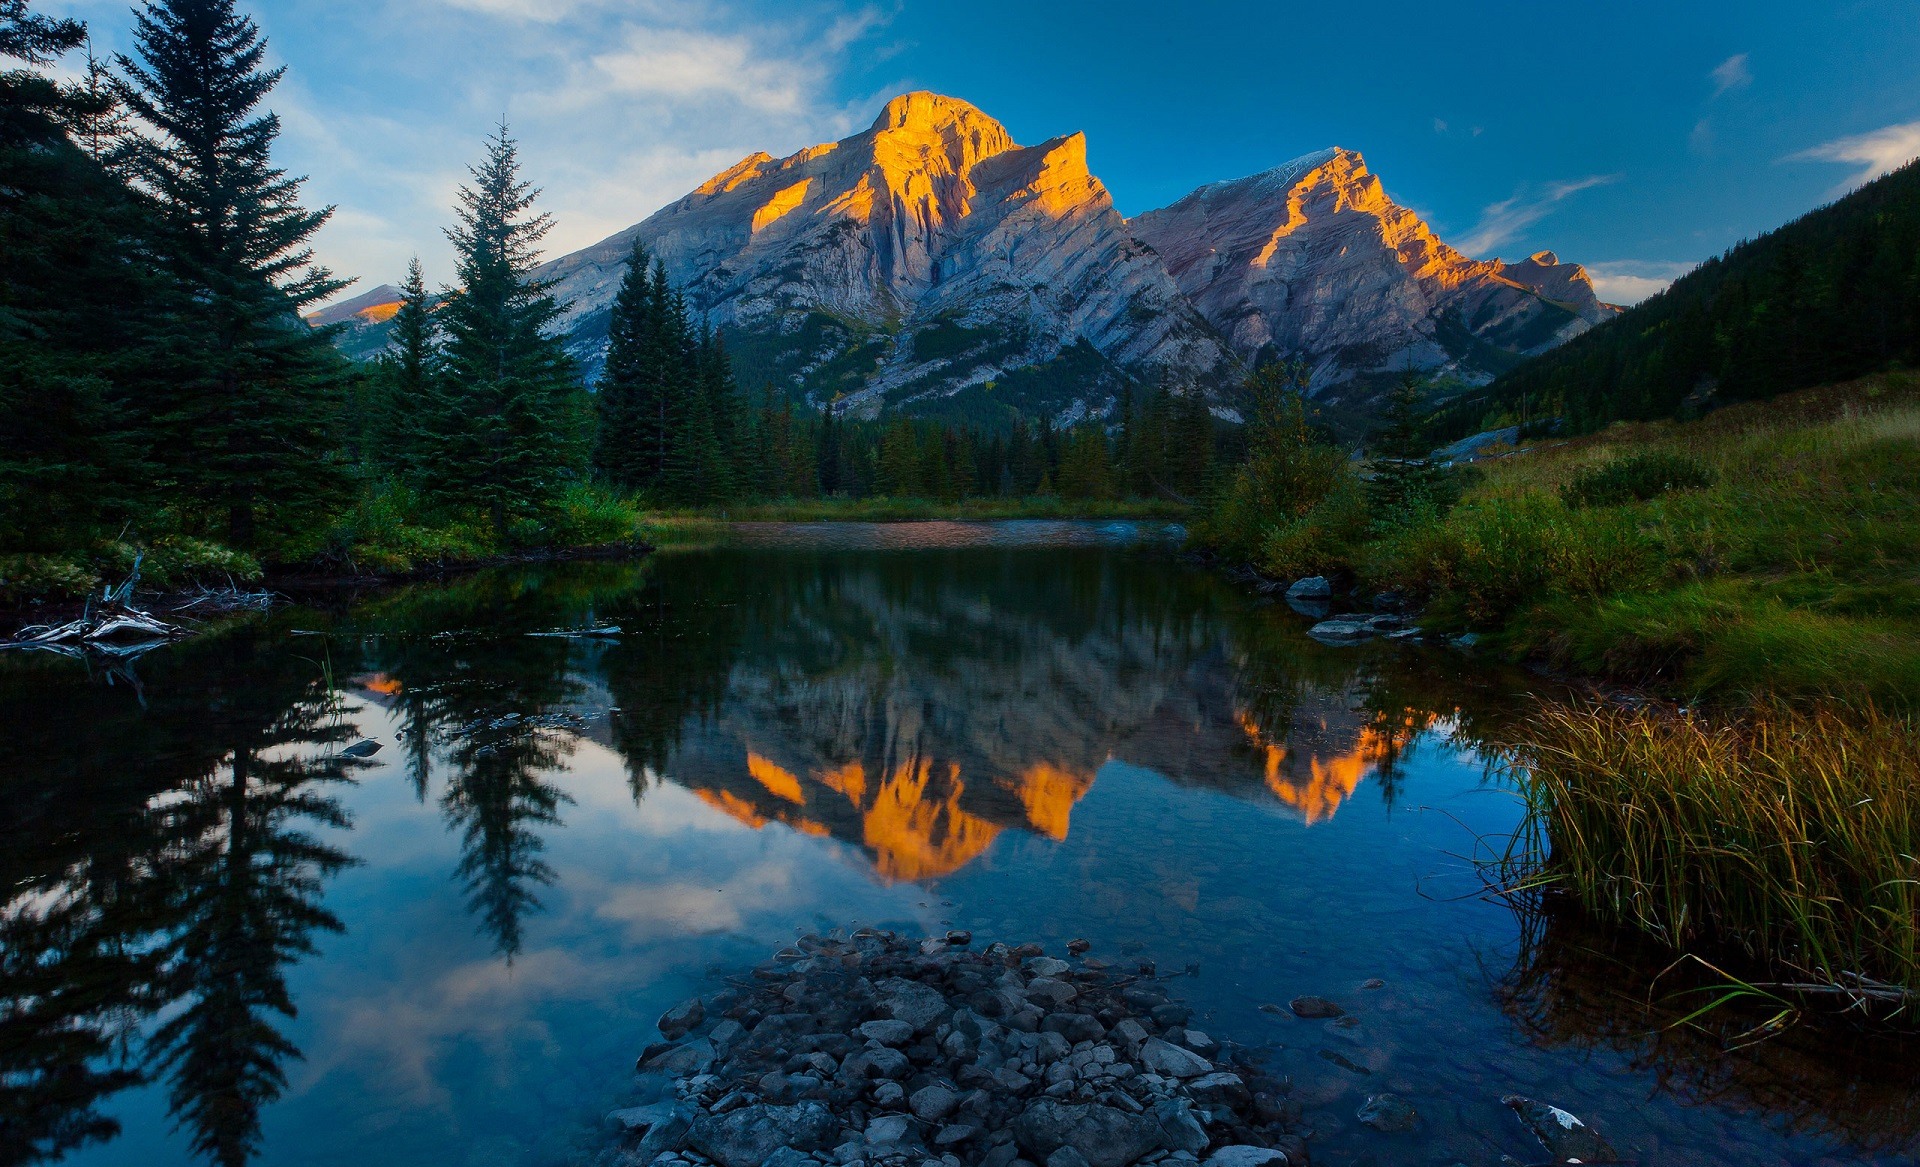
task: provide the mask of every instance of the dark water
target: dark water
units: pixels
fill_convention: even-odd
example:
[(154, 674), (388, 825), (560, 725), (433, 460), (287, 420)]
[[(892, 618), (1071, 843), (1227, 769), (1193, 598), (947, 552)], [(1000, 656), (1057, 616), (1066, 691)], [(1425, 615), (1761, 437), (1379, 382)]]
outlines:
[[(1791, 1037), (1735, 1054), (1648, 1004), (1659, 962), (1568, 920), (1527, 917), (1481, 897), (1467, 857), (1516, 825), (1519, 801), (1470, 744), (1526, 707), (1521, 689), (1454, 656), (1319, 647), (1286, 610), (1261, 605), (1163, 552), (1157, 528), (954, 524), (922, 528), (756, 529), (728, 548), (663, 553), (644, 562), (505, 571), (285, 612), (117, 665), (36, 655), (0, 658), (0, 754), (8, 899), (0, 936), (0, 1162), (70, 1146), (76, 1164), (542, 1165), (590, 1160), (660, 1011), (805, 931), (868, 924), (1058, 944), (1085, 936), (1098, 954), (1194, 970), (1183, 986), (1208, 1033), (1264, 1047), (1303, 1103), (1321, 1164), (1532, 1163), (1545, 1158), (1498, 1101), (1517, 1091), (1577, 1112), (1649, 1164), (1906, 1163), (1920, 1116), (1911, 1061), (1829, 1038)], [(1366, 1093), (1404, 1094), (1424, 1116), (1416, 1136), (1377, 1136), (1352, 1120)], [(1306, 992), (1333, 996), (1362, 1020), (1350, 1031), (1260, 1010)], [(527, 634), (612, 625), (619, 635), (587, 638)], [(369, 762), (338, 752), (368, 736), (384, 746)]]

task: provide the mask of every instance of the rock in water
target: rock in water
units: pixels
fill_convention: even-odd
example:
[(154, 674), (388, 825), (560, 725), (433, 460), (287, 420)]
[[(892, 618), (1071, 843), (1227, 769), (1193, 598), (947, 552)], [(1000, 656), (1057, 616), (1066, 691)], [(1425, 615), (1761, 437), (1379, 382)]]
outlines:
[(1324, 998), (1316, 996), (1304, 996), (1293, 999), (1288, 1006), (1296, 1016), (1308, 1019), (1323, 1019), (1343, 1016), (1345, 1011), (1340, 1007)]
[(1147, 1041), (1142, 1048), (1141, 1061), (1151, 1071), (1173, 1078), (1196, 1078), (1210, 1073), (1213, 1069), (1212, 1064), (1198, 1055), (1156, 1037)]
[(663, 1014), (657, 1023), (662, 1036), (670, 1041), (675, 1041), (702, 1023), (706, 1017), (704, 1007), (699, 997), (684, 1002)]
[(1556, 1163), (1597, 1163), (1617, 1160), (1620, 1156), (1605, 1139), (1574, 1115), (1555, 1106), (1515, 1095), (1503, 1098), (1503, 1103), (1514, 1110), (1524, 1124), (1544, 1146)]
[(694, 1120), (688, 1138), (689, 1145), (726, 1167), (762, 1167), (777, 1150), (788, 1148), (802, 1152), (823, 1149), (839, 1126), (825, 1107), (811, 1101), (791, 1106), (751, 1105), (717, 1116), (705, 1113)]
[(1404, 1133), (1412, 1130), (1418, 1125), (1418, 1114), (1414, 1107), (1396, 1095), (1387, 1093), (1370, 1096), (1355, 1116), (1363, 1124), (1384, 1133)]
[(1287, 1153), (1276, 1149), (1244, 1145), (1230, 1145), (1219, 1148), (1206, 1158), (1202, 1167), (1290, 1167), (1291, 1161)]

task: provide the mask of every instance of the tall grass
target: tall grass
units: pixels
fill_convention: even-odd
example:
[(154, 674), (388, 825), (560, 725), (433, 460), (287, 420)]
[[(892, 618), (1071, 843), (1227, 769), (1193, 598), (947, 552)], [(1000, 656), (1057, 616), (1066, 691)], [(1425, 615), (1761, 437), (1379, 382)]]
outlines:
[(1645, 932), (1677, 953), (1712, 954), (1731, 950), (1784, 986), (1821, 986), (1874, 996), (1873, 984), (1920, 992), (1920, 721), (1870, 708), (1771, 705), (1736, 719), (1548, 703), (1506, 742), (1506, 753), (1522, 772), (1531, 812), (1533, 880), (1572, 896), (1591, 913)]

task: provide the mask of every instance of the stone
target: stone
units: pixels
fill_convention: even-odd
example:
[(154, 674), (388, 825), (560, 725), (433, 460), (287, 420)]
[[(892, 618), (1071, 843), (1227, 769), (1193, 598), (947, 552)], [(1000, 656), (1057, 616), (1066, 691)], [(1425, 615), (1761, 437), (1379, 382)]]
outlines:
[(1156, 1024), (1162, 1027), (1170, 1027), (1183, 1025), (1192, 1017), (1192, 1009), (1188, 1006), (1177, 1002), (1154, 1006), (1149, 1012)]
[(1084, 1156), (1090, 1167), (1125, 1167), (1155, 1148), (1159, 1141), (1159, 1125), (1145, 1115), (1134, 1115), (1114, 1107), (1092, 1103), (1068, 1103), (1044, 1097), (1027, 1105), (1010, 1125), (1022, 1151), (1042, 1162), (1061, 1146), (1071, 1147)]
[(1061, 980), (1048, 977), (1037, 977), (1026, 986), (1026, 995), (1031, 998), (1044, 1000), (1056, 1008), (1074, 999), (1078, 994), (1077, 990), (1071, 985)]
[(1097, 1018), (1087, 1014), (1063, 1013), (1053, 1013), (1045, 1017), (1041, 1027), (1046, 1031), (1059, 1034), (1071, 1044), (1077, 1044), (1083, 1041), (1098, 1041), (1107, 1031)]
[(697, 1039), (683, 1045), (677, 1046), (656, 1055), (642, 1065), (642, 1070), (661, 1073), (685, 1079), (704, 1072), (712, 1065), (716, 1055), (711, 1043), (705, 1039)]
[(823, 1150), (841, 1125), (825, 1107), (813, 1101), (787, 1106), (760, 1104), (744, 1107), (724, 1115), (701, 1114), (694, 1119), (687, 1142), (697, 1150), (726, 1167), (761, 1167), (777, 1148), (789, 1148), (800, 1151)]
[(746, 1029), (734, 1018), (724, 1018), (707, 1033), (707, 1040), (718, 1050), (723, 1051), (746, 1036)]
[(870, 1148), (901, 1143), (907, 1140), (912, 1128), (910, 1119), (904, 1115), (887, 1115), (874, 1118), (868, 1123), (864, 1133)]
[(1293, 999), (1289, 1004), (1290, 1010), (1298, 1017), (1306, 1019), (1325, 1019), (1339, 1017), (1345, 1015), (1345, 1010), (1324, 998), (1316, 996), (1303, 996)]
[(812, 1156), (794, 1148), (781, 1147), (764, 1161), (764, 1167), (818, 1167), (818, 1163)]
[(915, 1026), (907, 1021), (895, 1019), (881, 1019), (864, 1023), (858, 1027), (857, 1032), (863, 1037), (886, 1046), (894, 1047), (903, 1046), (911, 1042), (915, 1034)]
[(1372, 639), (1376, 632), (1366, 619), (1346, 619), (1338, 617), (1317, 622), (1307, 634), (1319, 642), (1330, 644), (1350, 644)]
[(644, 1131), (671, 1116), (677, 1105), (669, 1099), (645, 1105), (614, 1110), (607, 1115), (608, 1123), (625, 1132)]
[(663, 1037), (670, 1041), (677, 1040), (700, 1025), (705, 1019), (705, 1004), (696, 996), (665, 1012), (658, 1020), (658, 1027)]
[(1056, 977), (1071, 970), (1072, 966), (1065, 961), (1050, 957), (1042, 956), (1036, 956), (1027, 962), (1027, 969), (1036, 976), (1049, 977)]
[(1579, 1118), (1555, 1106), (1513, 1094), (1502, 1099), (1504, 1104), (1515, 1111), (1524, 1125), (1542, 1144), (1556, 1163), (1578, 1162), (1591, 1163), (1612, 1161), (1621, 1158), (1607, 1141)]
[(972, 940), (972, 934), (969, 930), (949, 930), (945, 936), (945, 942), (952, 946), (965, 946), (970, 944)]
[(905, 1098), (905, 1089), (898, 1081), (884, 1080), (875, 1086), (871, 1093), (873, 1100), (877, 1105), (890, 1108), (901, 1105)]
[(1090, 1167), (1088, 1159), (1072, 1146), (1061, 1146), (1046, 1158), (1046, 1167)]
[(1215, 1072), (1195, 1078), (1187, 1083), (1187, 1091), (1194, 1101), (1203, 1105), (1222, 1105), (1230, 1107), (1245, 1106), (1251, 1099), (1251, 1095), (1244, 1081), (1239, 1075), (1225, 1072)]
[(1356, 1118), (1364, 1125), (1384, 1133), (1406, 1133), (1418, 1126), (1419, 1116), (1414, 1107), (1399, 1096), (1389, 1093), (1369, 1095), (1365, 1103), (1356, 1114)]
[(1195, 1116), (1190, 1105), (1183, 1100), (1164, 1100), (1153, 1105), (1152, 1116), (1159, 1129), (1161, 1145), (1169, 1150), (1184, 1151), (1197, 1154), (1205, 1150), (1210, 1141), (1205, 1129)]
[(880, 1005), (892, 1019), (903, 1021), (913, 1026), (916, 1032), (929, 1032), (952, 1012), (945, 999), (937, 989), (925, 984), (900, 978), (887, 978), (875, 984), (881, 996)]
[(1183, 1049), (1159, 1038), (1151, 1038), (1141, 1047), (1140, 1063), (1153, 1072), (1170, 1078), (1195, 1078), (1210, 1073), (1213, 1069), (1212, 1063), (1189, 1050)]
[(1130, 1049), (1136, 1048), (1145, 1042), (1150, 1035), (1143, 1025), (1136, 1019), (1129, 1017), (1118, 1022), (1110, 1031), (1110, 1035)]
[(1081, 955), (1090, 950), (1091, 942), (1085, 939), (1073, 939), (1068, 942), (1066, 946), (1068, 953), (1075, 956)]
[(1203, 1167), (1290, 1167), (1290, 1157), (1282, 1150), (1241, 1144), (1224, 1146), (1217, 1149), (1204, 1160)]
[(1331, 582), (1323, 576), (1310, 576), (1295, 581), (1285, 592), (1286, 599), (1313, 600), (1326, 600), (1332, 598), (1335, 593)]
[(958, 1123), (941, 1127), (936, 1133), (933, 1141), (935, 1146), (942, 1148), (954, 1146), (970, 1141), (980, 1135), (980, 1128), (974, 1124)]
[(686, 1147), (695, 1115), (691, 1107), (677, 1105), (670, 1114), (651, 1125), (633, 1153), (635, 1160), (647, 1164), (659, 1156), (681, 1150)]
[(942, 1085), (935, 1083), (914, 1091), (908, 1098), (909, 1107), (916, 1117), (928, 1122), (937, 1122), (946, 1118), (958, 1106), (959, 1098), (954, 1091)]
[(1220, 1044), (1204, 1032), (1196, 1029), (1187, 1028), (1179, 1043), (1203, 1057), (1212, 1058), (1219, 1054)]

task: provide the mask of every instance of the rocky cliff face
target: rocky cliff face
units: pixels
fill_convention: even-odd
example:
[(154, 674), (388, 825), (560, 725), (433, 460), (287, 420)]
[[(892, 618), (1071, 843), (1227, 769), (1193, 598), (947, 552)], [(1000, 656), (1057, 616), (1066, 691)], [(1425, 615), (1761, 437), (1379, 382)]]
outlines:
[(598, 361), (607, 313), (635, 236), (663, 261), (695, 311), (726, 332), (744, 374), (774, 379), (818, 399), (844, 394), (857, 414), (872, 416), (888, 406), (925, 411), (1019, 408), (1071, 417), (1103, 412), (1127, 377), (1191, 386), (1221, 384), (1236, 364), (1148, 247), (1133, 238), (1105, 188), (1087, 169), (1084, 136), (1075, 134), (1029, 147), (1017, 146), (999, 123), (967, 103), (927, 93), (894, 98), (867, 132), (778, 159), (755, 153), (629, 230), (551, 264), (541, 273), (572, 306), (566, 321), (584, 362)]
[[(633, 227), (540, 269), (568, 310), (561, 323), (590, 381), (602, 363), (612, 302), (636, 237), (664, 262), (695, 313), (722, 331), (746, 387), (768, 382), (817, 403), (840, 398), (860, 417), (895, 411), (990, 420), (1015, 411), (1064, 424), (1105, 413), (1128, 384), (1164, 384), (1214, 395), (1228, 414), (1226, 390), (1254, 363), (1272, 357), (1309, 360), (1317, 392), (1411, 365), (1480, 381), (1617, 313), (1597, 299), (1584, 270), (1545, 251), (1515, 264), (1470, 259), (1442, 242), (1418, 216), (1391, 201), (1357, 152), (1329, 149), (1250, 177), (1204, 186), (1170, 206), (1125, 222), (1086, 163), (1086, 140), (1079, 133), (1022, 148), (996, 120), (965, 102), (920, 91), (892, 99), (867, 131), (778, 159), (756, 152)], [(363, 297), (334, 308), (355, 351), (384, 342), (382, 308)]]
[(1545, 251), (1517, 264), (1469, 259), (1440, 240), (1418, 216), (1393, 202), (1357, 152), (1331, 148), (1250, 177), (1203, 186), (1167, 208), (1143, 214), (1128, 224), (1136, 237), (1152, 246), (1186, 295), (1245, 363), (1271, 356), (1310, 361), (1316, 389), (1344, 383), (1359, 374), (1417, 367), (1483, 381), (1517, 356), (1546, 350), (1619, 311), (1600, 303), (1584, 270)]

